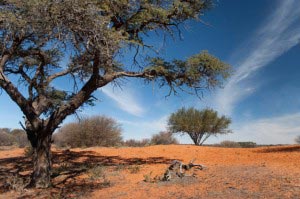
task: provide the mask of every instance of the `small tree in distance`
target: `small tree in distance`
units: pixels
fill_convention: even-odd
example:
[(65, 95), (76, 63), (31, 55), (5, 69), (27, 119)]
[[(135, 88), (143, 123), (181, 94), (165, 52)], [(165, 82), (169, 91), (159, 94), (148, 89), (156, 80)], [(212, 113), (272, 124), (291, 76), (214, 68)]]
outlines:
[(173, 133), (184, 133), (188, 134), (193, 141), (195, 145), (201, 145), (212, 135), (222, 134), (226, 134), (232, 132), (228, 128), (231, 122), (231, 119), (224, 116), (219, 117), (217, 112), (211, 109), (205, 109), (201, 111), (194, 108), (181, 108), (170, 116), (168, 123), (170, 131)]

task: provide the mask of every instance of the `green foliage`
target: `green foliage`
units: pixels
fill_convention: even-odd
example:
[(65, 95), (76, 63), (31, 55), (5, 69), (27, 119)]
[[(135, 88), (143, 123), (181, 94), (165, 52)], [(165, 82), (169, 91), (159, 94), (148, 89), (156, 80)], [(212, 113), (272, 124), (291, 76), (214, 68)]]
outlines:
[(186, 133), (190, 136), (193, 141), (195, 145), (202, 145), (204, 141), (212, 135), (222, 134), (226, 134), (232, 132), (228, 128), (232, 120), (224, 116), (219, 117), (217, 112), (211, 109), (205, 109), (201, 111), (193, 108), (181, 108), (170, 116), (168, 123), (169, 129), (172, 133)]
[(171, 134), (171, 132), (160, 132), (157, 134), (153, 135), (150, 141), (151, 145), (163, 145), (178, 144), (178, 142), (175, 137), (174, 139), (172, 132)]
[(254, 142), (238, 142), (239, 145), (243, 148), (254, 148), (258, 145)]
[[(68, 115), (74, 114), (81, 107), (85, 104), (90, 105), (94, 98), (92, 94), (98, 89), (121, 78), (141, 78), (149, 82), (157, 80), (161, 86), (167, 85), (170, 89), (170, 93), (176, 93), (178, 89), (190, 90), (197, 92), (204, 88), (214, 88), (221, 85), (222, 81), (230, 74), (230, 67), (206, 52), (201, 53), (183, 61), (177, 60), (169, 62), (151, 55), (150, 51), (156, 48), (143, 39), (152, 31), (157, 33), (174, 37), (180, 30), (183, 23), (189, 20), (198, 19), (208, 9), (212, 6), (212, 0), (156, 0), (139, 0), (135, 1), (127, 0), (56, 0), (6, 0), (0, 3), (0, 86), (19, 107), (24, 114), (26, 130), (31, 143), (38, 146), (36, 142), (43, 142), (45, 137), (50, 137)], [(138, 67), (131, 67), (131, 64), (123, 65), (117, 61), (125, 52), (137, 54), (131, 61), (135, 64), (141, 48), (146, 49), (147, 61)], [(80, 140), (91, 139), (90, 133), (82, 134), (85, 129), (74, 128), (74, 137), (78, 136), (77, 143), (81, 146), (99, 144), (99, 139), (95, 134), (97, 144), (92, 141), (85, 142)], [(61, 79), (70, 80), (69, 86), (54, 87)], [(94, 129), (89, 124), (86, 129)], [(44, 160), (36, 160), (37, 165)], [(111, 143), (100, 143), (109, 146)], [(41, 180), (47, 182), (49, 178)], [(48, 181), (45, 186), (51, 185)]]
[(240, 148), (241, 146), (238, 142), (226, 140), (224, 142), (223, 140), (220, 144), (216, 145), (222, 147), (227, 148)]
[(224, 63), (217, 58), (211, 55), (206, 51), (204, 51), (191, 57), (184, 61), (179, 60), (175, 60), (171, 62), (167, 62), (160, 58), (155, 58), (151, 60), (150, 66), (144, 70), (147, 71), (154, 77), (161, 77), (156, 79), (160, 82), (160, 86), (168, 85), (171, 89), (171, 91), (176, 92), (176, 88), (180, 88), (186, 86), (192, 88), (196, 90), (206, 88), (213, 88), (222, 85), (222, 81), (230, 76), (231, 72), (230, 65)]
[[(28, 87), (28, 102), (32, 104), (39, 116), (42, 114), (46, 116), (56, 115), (55, 111), (71, 101), (79, 91), (77, 87), (79, 81), (86, 83), (92, 74), (97, 75), (98, 80), (103, 80), (106, 73), (109, 77), (104, 85), (119, 77), (138, 77), (150, 80), (157, 80), (162, 85), (170, 86), (170, 92), (176, 93), (176, 88), (186, 86), (196, 90), (203, 88), (210, 88), (220, 85), (223, 79), (227, 78), (230, 73), (230, 67), (206, 52), (195, 55), (184, 61), (176, 60), (168, 62), (160, 58), (150, 58), (143, 70), (127, 71), (128, 67), (120, 64), (115, 58), (122, 53), (122, 49), (137, 49), (141, 46), (149, 47), (142, 38), (149, 32), (153, 30), (173, 36), (182, 23), (190, 19), (198, 19), (204, 12), (212, 7), (212, 0), (192, 0), (153, 1), (145, 0), (134, 1), (124, 0), (118, 1), (104, 0), (100, 2), (95, 0), (79, 1), (68, 0), (64, 1), (34, 0), (21, 1), (15, 0), (7, 0), (2, 3), (0, 14), (0, 48), (3, 49), (2, 55), (9, 55), (9, 61), (5, 67), (1, 66), (5, 75), (19, 75), (23, 85)], [(51, 81), (61, 77), (72, 77), (74, 87), (73, 91), (61, 90), (52, 86)], [(91, 95), (99, 86), (96, 80), (90, 88), (88, 96), (81, 98), (81, 102), (72, 109), (76, 109), (86, 102), (89, 106), (93, 98)], [(22, 112), (29, 117), (28, 108), (23, 107)], [(6, 87), (6, 77), (3, 76), (2, 88)], [(72, 114), (75, 110), (69, 111), (63, 114)], [(97, 69), (93, 67), (97, 63)], [(11, 95), (11, 91), (5, 90)]]
[(66, 124), (53, 136), (54, 142), (57, 145), (63, 147), (67, 146), (74, 147), (80, 147), (103, 146), (115, 146), (119, 145), (122, 141), (121, 130), (120, 126), (114, 119), (103, 116), (93, 116), (95, 117), (90, 117), (83, 119), (78, 122)]

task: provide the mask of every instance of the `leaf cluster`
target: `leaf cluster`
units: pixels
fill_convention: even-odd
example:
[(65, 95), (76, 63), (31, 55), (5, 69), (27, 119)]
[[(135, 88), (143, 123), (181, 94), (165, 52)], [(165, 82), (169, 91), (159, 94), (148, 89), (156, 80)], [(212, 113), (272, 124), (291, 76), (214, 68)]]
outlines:
[(184, 90), (185, 87), (192, 88), (196, 91), (203, 89), (210, 89), (222, 85), (222, 81), (230, 76), (232, 71), (229, 65), (221, 61), (217, 58), (211, 55), (206, 51), (202, 51), (202, 52), (191, 57), (184, 61), (178, 60), (173, 60), (172, 62), (168, 62), (160, 58), (154, 58), (152, 59), (149, 67), (145, 68), (145, 71), (150, 73), (153, 77), (155, 79), (160, 82), (160, 86), (168, 85), (175, 94), (177, 88), (181, 88)]

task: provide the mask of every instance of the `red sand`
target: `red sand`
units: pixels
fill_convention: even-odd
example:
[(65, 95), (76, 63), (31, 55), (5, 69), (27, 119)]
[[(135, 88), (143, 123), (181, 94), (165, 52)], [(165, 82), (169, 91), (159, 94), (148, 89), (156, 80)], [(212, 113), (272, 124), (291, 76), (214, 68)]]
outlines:
[[(14, 191), (2, 190), (0, 198), (52, 198), (175, 198), (296, 198), (300, 198), (300, 146), (257, 148), (253, 149), (200, 147), (189, 145), (171, 145), (169, 146), (155, 146), (139, 148), (99, 148), (73, 149), (69, 152), (65, 151), (54, 150), (54, 168), (61, 167), (68, 168), (53, 179), (54, 188), (46, 190), (34, 190)], [(197, 178), (187, 177), (183, 179), (169, 182), (143, 182), (147, 178), (152, 179), (156, 176), (161, 176), (174, 158), (187, 163), (194, 158), (196, 163), (204, 164), (208, 168), (197, 172)], [(13, 171), (17, 164), (22, 166), (22, 161), (27, 160), (27, 169), (19, 170), (24, 174), (30, 170), (30, 163), (28, 159), (16, 161), (10, 161), (23, 155), (23, 149), (14, 149), (9, 151), (0, 151), (1, 175), (11, 167)], [(83, 172), (87, 165), (97, 165), (101, 165), (105, 169), (104, 176), (92, 181), (88, 172)]]

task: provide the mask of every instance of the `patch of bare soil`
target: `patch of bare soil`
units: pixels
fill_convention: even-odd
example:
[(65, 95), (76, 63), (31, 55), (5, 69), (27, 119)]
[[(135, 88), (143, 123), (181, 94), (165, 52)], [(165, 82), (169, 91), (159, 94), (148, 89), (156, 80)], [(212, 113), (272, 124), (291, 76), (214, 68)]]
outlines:
[[(52, 176), (53, 186), (47, 190), (39, 189), (28, 189), (24, 188), (29, 177), (32, 168), (30, 158), (23, 157), (23, 149), (0, 150), (0, 198), (130, 198), (258, 198), (300, 198), (300, 146), (269, 147), (250, 149), (200, 147), (188, 145), (172, 145), (168, 146), (155, 146), (139, 148), (100, 148), (74, 149), (67, 151), (53, 149), (53, 172)], [(186, 163), (195, 158), (195, 163), (205, 164), (207, 169), (194, 171), (195, 177), (187, 177), (179, 178), (169, 181), (159, 181), (165, 171), (173, 160), (178, 160)]]

